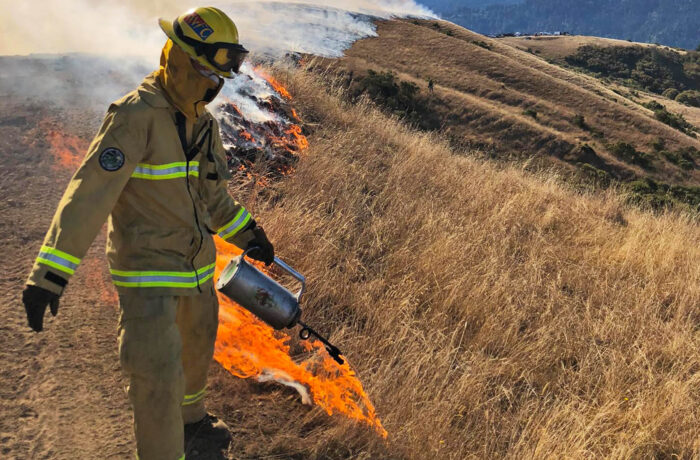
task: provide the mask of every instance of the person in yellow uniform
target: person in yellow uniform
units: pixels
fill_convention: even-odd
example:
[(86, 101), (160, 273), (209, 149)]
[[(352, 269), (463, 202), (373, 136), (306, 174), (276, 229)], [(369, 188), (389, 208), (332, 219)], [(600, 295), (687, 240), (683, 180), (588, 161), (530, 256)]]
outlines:
[(217, 122), (204, 107), (216, 97), (226, 78), (234, 78), (248, 51), (240, 45), (236, 24), (219, 9), (205, 7), (191, 10), (172, 21), (159, 20), (168, 39), (161, 53), (160, 69), (145, 78), (139, 87), (109, 107), (104, 122), (63, 195), (23, 292), (23, 301), (30, 327), (41, 332), (46, 306), (56, 316), (59, 298), (105, 220), (108, 219), (107, 254), (111, 273), (120, 301), (119, 350), (122, 368), (129, 378), (128, 396), (133, 407), (137, 457), (143, 460), (174, 460), (183, 458), (186, 433), (224, 443), (231, 439), (228, 428), (205, 410), (206, 378), (212, 358), (218, 323), (218, 304), (213, 285), (215, 258), (214, 234), (243, 249), (254, 248), (249, 255), (270, 265), (275, 252), (265, 233), (245, 208), (231, 198), (227, 191), (228, 168)]

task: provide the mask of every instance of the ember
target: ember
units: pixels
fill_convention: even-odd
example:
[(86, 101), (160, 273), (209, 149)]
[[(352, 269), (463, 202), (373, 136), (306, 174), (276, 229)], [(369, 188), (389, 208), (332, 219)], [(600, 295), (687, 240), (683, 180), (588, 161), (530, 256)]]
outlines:
[(253, 171), (255, 164), (263, 163), (268, 177), (272, 179), (278, 178), (291, 172), (300, 152), (308, 147), (308, 142), (301, 128), (297, 123), (300, 119), (295, 109), (290, 106), (291, 96), (281, 84), (257, 68), (246, 66), (239, 77), (243, 82), (234, 86), (233, 94), (217, 107), (223, 143), (227, 153), (230, 170), (242, 172), (240, 176), (260, 185), (260, 174)]

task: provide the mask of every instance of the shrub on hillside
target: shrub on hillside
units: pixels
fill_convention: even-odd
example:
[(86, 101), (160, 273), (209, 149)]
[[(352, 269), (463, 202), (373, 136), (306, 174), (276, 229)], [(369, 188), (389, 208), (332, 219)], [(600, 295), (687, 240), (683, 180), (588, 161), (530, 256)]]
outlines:
[(578, 127), (584, 130), (589, 130), (590, 128), (586, 123), (584, 115), (580, 114), (576, 114), (573, 119), (573, 124)]
[(565, 58), (568, 64), (588, 70), (606, 77), (613, 77), (624, 81), (629, 85), (645, 89), (659, 94), (672, 88), (682, 91), (688, 89), (699, 89), (697, 75), (700, 62), (700, 53), (690, 52), (683, 54), (670, 50), (651, 47), (600, 47), (588, 45), (580, 47), (576, 53)]
[(700, 211), (700, 187), (690, 186), (671, 185), (656, 181), (650, 178), (645, 178), (630, 182), (627, 186), (631, 193), (631, 201), (657, 209), (669, 208), (678, 203), (685, 205), (696, 211)]
[(537, 119), (538, 113), (533, 109), (529, 108), (523, 111), (523, 115), (529, 116), (530, 117), (534, 119)]
[(680, 93), (678, 89), (672, 88), (668, 88), (661, 94), (665, 97), (669, 99), (674, 100), (679, 93)]
[(491, 46), (487, 43), (483, 41), (478, 40), (472, 42), (473, 44), (488, 50), (492, 49), (491, 48)]
[(696, 137), (695, 133), (696, 129), (695, 126), (685, 120), (682, 114), (676, 114), (668, 111), (666, 107), (656, 101), (653, 100), (641, 105), (653, 111), (656, 119), (692, 137)]
[(690, 106), (696, 107), (700, 107), (700, 91), (690, 90), (679, 93), (675, 98), (676, 101)]
[(616, 156), (630, 163), (638, 165), (644, 168), (650, 168), (652, 159), (647, 153), (637, 151), (633, 145), (623, 142), (618, 142), (608, 146), (609, 150)]
[(694, 132), (697, 129), (685, 119), (682, 114), (677, 114), (669, 112), (665, 109), (661, 110), (655, 110), (654, 113), (656, 119), (692, 137), (696, 137)]
[(664, 150), (666, 146), (666, 140), (660, 137), (655, 141), (651, 144), (651, 145), (654, 150), (658, 152)]
[(581, 169), (583, 176), (591, 180), (595, 185), (599, 186), (606, 187), (610, 184), (611, 180), (610, 174), (605, 171), (598, 168), (588, 163), (578, 163), (578, 165)]
[(421, 115), (425, 114), (426, 110), (421, 101), (417, 98), (420, 88), (415, 84), (411, 82), (403, 81), (398, 80), (395, 74), (391, 72), (377, 72), (372, 70), (368, 70), (367, 75), (359, 79), (354, 91), (356, 97), (362, 94), (365, 94), (376, 103), (382, 106), (397, 115), (403, 118), (407, 118), (412, 121), (420, 121)]
[(661, 153), (667, 160), (683, 169), (688, 170), (694, 169), (696, 165), (696, 161), (700, 160), (700, 152), (696, 148), (691, 146), (692, 147), (681, 148), (674, 152), (663, 150)]

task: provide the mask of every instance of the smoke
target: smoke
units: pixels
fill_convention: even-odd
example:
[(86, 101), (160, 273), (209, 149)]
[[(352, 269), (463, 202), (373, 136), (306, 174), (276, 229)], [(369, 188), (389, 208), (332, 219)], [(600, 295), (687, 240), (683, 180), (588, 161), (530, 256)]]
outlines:
[[(147, 2), (136, 0), (47, 0), (31, 1), (0, 0), (0, 9), (5, 19), (0, 30), (0, 55), (57, 54), (76, 52), (105, 56), (138, 56), (155, 63), (164, 40), (163, 34), (157, 24), (158, 16), (171, 20), (188, 9), (199, 5), (189, 0), (154, 0)], [(357, 0), (312, 0), (305, 2), (291, 0), (283, 2), (235, 1), (213, 3), (231, 16), (238, 25), (242, 42), (255, 53), (279, 55), (289, 51), (305, 52), (327, 56), (337, 56), (355, 40), (373, 34), (373, 28), (368, 16), (387, 18), (393, 16), (432, 16), (432, 12), (411, 0), (381, 0), (377, 1)]]
[[(147, 73), (157, 68), (161, 49), (166, 39), (157, 22), (158, 16), (171, 20), (198, 4), (190, 0), (44, 0), (32, 1), (0, 0), (0, 10), (4, 18), (0, 33), (0, 96), (10, 95), (71, 105), (88, 103), (91, 107), (102, 107), (135, 87)], [(431, 11), (411, 0), (322, 0), (274, 2), (234, 0), (214, 3), (237, 22), (242, 43), (257, 57), (278, 58), (290, 52), (306, 53), (329, 57), (339, 57), (355, 40), (376, 35), (373, 19), (410, 16), (434, 16)], [(228, 81), (223, 95), (242, 102), (240, 83)], [(259, 118), (266, 116), (250, 105), (248, 113)]]

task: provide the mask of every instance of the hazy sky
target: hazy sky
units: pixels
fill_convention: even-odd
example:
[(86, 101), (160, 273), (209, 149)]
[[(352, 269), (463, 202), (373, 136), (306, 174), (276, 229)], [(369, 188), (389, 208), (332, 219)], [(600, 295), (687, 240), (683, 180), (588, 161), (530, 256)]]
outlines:
[[(173, 18), (190, 8), (200, 4), (187, 0), (34, 0), (0, 0), (0, 11), (5, 19), (0, 30), (0, 55), (39, 53), (83, 52), (108, 55), (124, 55), (157, 56), (165, 37), (157, 24), (157, 17)], [(303, 14), (289, 14), (290, 5), (307, 3), (352, 11), (371, 11), (386, 15), (427, 15), (429, 11), (410, 0), (348, 0), (312, 0), (305, 2), (291, 0), (279, 3), (255, 1), (212, 2), (229, 14), (239, 26), (242, 41), (254, 50), (255, 46), (272, 49), (289, 47), (300, 48), (305, 51), (322, 48), (324, 39), (337, 40), (338, 29), (353, 34), (364, 33), (361, 26), (352, 16), (335, 12), (307, 12)], [(331, 27), (327, 37), (322, 29), (326, 23)]]

